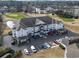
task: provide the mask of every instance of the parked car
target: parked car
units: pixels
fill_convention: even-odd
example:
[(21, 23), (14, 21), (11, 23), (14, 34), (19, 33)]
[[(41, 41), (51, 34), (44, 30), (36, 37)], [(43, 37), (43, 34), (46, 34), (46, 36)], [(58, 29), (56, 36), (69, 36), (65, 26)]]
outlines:
[(50, 36), (54, 35), (54, 32), (53, 31), (49, 31), (48, 34), (48, 35), (52, 35)]
[(24, 49), (24, 54), (25, 54), (29, 55), (29, 51), (26, 49), (28, 48)]
[(59, 29), (58, 32), (58, 34), (67, 34), (69, 32), (65, 29)]
[(11, 41), (11, 44), (14, 45), (15, 45), (15, 41)]
[(36, 53), (37, 51), (34, 45), (31, 45), (31, 48), (32, 52)]
[(50, 48), (51, 46), (51, 45), (47, 43), (43, 43), (48, 47), (46, 48)]
[(45, 43), (41, 45), (42, 50), (43, 49), (46, 49), (51, 47), (51, 45), (47, 43)]
[(63, 38), (61, 38), (59, 39), (55, 40), (59, 43), (61, 43)]
[(54, 39), (54, 43), (59, 44), (61, 44), (55, 40)]

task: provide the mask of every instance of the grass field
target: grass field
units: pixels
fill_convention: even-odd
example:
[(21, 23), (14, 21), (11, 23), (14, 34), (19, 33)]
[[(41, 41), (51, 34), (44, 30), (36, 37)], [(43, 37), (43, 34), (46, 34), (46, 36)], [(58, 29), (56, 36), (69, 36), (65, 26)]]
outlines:
[(5, 15), (5, 16), (9, 18), (18, 19), (26, 18), (28, 17), (23, 14), (19, 13), (9, 13)]
[(61, 16), (57, 16), (60, 18), (64, 21), (67, 22), (71, 22), (76, 21), (72, 18), (66, 18)]
[(63, 20), (61, 21), (68, 22), (74, 22), (76, 20), (72, 18), (67, 18), (60, 16), (59, 16), (55, 14), (56, 15), (49, 14), (47, 15), (51, 18), (58, 18)]
[(65, 24), (65, 27), (71, 31), (72, 31), (79, 34), (79, 26), (75, 26), (77, 25), (73, 26), (73, 25)]
[(51, 13), (47, 15), (49, 16), (48, 17), (52, 18), (53, 16), (54, 18), (58, 16), (56, 15), (52, 15), (52, 13)]

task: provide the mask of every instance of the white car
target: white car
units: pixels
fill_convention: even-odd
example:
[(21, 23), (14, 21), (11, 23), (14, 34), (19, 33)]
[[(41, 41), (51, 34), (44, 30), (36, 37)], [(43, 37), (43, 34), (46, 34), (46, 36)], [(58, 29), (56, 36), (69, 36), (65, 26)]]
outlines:
[(26, 49), (28, 48), (24, 49), (24, 53), (28, 55), (29, 55), (29, 51)]
[(48, 48), (52, 47), (49, 45), (51, 44), (45, 43), (43, 44), (47, 46), (47, 48)]
[(33, 53), (37, 52), (37, 51), (34, 45), (31, 45), (31, 48), (32, 52), (35, 52)]

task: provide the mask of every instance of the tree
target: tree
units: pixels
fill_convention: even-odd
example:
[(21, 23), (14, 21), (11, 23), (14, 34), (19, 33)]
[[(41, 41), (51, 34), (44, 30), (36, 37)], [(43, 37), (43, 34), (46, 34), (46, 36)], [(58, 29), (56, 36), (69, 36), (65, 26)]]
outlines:
[(22, 54), (21, 49), (20, 51), (16, 51), (13, 57), (13, 58), (17, 58), (22, 56)]

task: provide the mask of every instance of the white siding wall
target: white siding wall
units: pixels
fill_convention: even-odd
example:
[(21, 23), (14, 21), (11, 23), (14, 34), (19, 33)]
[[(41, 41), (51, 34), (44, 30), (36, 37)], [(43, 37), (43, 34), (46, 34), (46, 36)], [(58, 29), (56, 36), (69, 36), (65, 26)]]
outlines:
[[(22, 29), (22, 28), (18, 31), (13, 31), (13, 38), (14, 36), (19, 37), (26, 36), (30, 33), (33, 33), (34, 31), (34, 27), (29, 27), (25, 29)], [(46, 26), (45, 24), (44, 28), (45, 30), (48, 29), (50, 29), (48, 30), (53, 29), (57, 29), (55, 30), (59, 29), (63, 29), (63, 24), (61, 23), (59, 24), (49, 24), (47, 29), (47, 24)], [(39, 26), (35, 27), (35, 32), (38, 32), (39, 29)], [(38, 33), (38, 34), (39, 34), (40, 33)]]
[(34, 28), (32, 27), (28, 27), (27, 29), (26, 27), (27, 33), (32, 33), (34, 30)]
[(39, 30), (39, 26), (35, 27), (35, 32), (38, 32)]
[(44, 27), (44, 30), (47, 30), (48, 29), (46, 24)]

